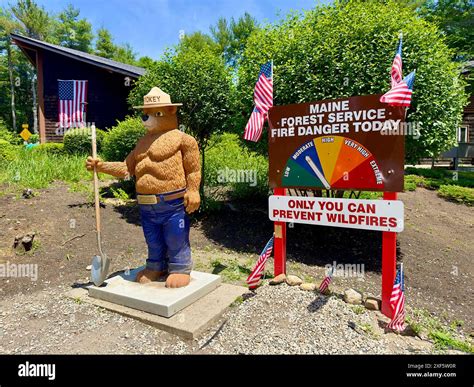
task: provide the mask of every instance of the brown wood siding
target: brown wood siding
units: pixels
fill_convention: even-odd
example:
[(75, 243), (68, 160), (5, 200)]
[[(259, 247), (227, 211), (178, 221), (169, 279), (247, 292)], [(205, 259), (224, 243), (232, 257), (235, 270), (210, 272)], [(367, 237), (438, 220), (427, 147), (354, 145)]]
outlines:
[(46, 142), (59, 142), (63, 141), (63, 136), (56, 134), (58, 123), (58, 79), (67, 80), (88, 80), (87, 101), (87, 113), (86, 118), (87, 122), (94, 122), (97, 128), (104, 129), (114, 126), (117, 120), (121, 120), (131, 112), (128, 107), (127, 98), (131, 87), (125, 85), (125, 75), (107, 70), (47, 51), (43, 51), (44, 85), (44, 101), (46, 136)]

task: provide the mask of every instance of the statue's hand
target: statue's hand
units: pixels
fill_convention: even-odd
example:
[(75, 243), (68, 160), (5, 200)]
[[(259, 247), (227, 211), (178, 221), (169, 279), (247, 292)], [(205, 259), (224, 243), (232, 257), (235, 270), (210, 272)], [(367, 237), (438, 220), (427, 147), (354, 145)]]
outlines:
[(191, 192), (186, 192), (184, 196), (184, 203), (186, 210), (187, 213), (191, 213), (195, 211), (199, 208), (200, 202), (200, 195), (198, 191), (189, 191)]
[(89, 156), (86, 161), (86, 169), (89, 171), (93, 171), (94, 167), (94, 165), (96, 166), (98, 171), (102, 163), (102, 160), (99, 158), (94, 158), (90, 156)]

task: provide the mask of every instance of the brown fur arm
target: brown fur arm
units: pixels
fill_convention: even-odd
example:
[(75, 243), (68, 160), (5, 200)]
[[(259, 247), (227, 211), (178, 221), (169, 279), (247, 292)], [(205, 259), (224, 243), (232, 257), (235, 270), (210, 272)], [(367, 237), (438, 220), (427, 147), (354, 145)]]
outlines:
[(115, 177), (122, 178), (128, 178), (134, 175), (136, 163), (134, 154), (135, 150), (133, 150), (127, 157), (124, 162), (106, 162), (100, 161), (97, 165), (98, 172), (109, 174)]
[(201, 179), (201, 172), (200, 155), (198, 145), (195, 139), (188, 135), (184, 135), (183, 137), (181, 149), (186, 180), (187, 192), (184, 199), (187, 212), (191, 213), (199, 208), (200, 200), (199, 190)]

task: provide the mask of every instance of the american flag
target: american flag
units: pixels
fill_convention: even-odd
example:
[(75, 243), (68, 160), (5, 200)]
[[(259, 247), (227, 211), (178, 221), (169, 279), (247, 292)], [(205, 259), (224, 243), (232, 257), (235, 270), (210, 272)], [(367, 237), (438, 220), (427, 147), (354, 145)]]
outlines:
[(397, 272), (390, 300), (390, 303), (392, 307), (393, 314), (392, 319), (387, 326), (387, 328), (398, 331), (403, 331), (405, 328), (405, 311), (404, 307), (405, 303), (404, 286), (403, 269), (402, 264)]
[(262, 275), (266, 263), (271, 254), (273, 249), (274, 237), (272, 236), (270, 240), (269, 240), (264, 248), (261, 253), (255, 267), (248, 277), (246, 281), (250, 289), (255, 288), (258, 284)]
[(85, 116), (87, 97), (87, 80), (58, 80), (58, 89), (59, 105), (58, 109), (59, 115), (59, 124), (61, 128), (65, 128), (83, 126), (85, 122)]
[(263, 129), (263, 125), (267, 117), (267, 112), (273, 105), (273, 73), (272, 62), (270, 61), (261, 66), (259, 75), (254, 92), (254, 100), (255, 106), (250, 118), (245, 128), (244, 139), (247, 140), (256, 142), (260, 139)]
[(413, 86), (415, 77), (415, 71), (413, 71), (400, 82), (380, 98), (380, 102), (387, 103), (392, 106), (398, 106), (409, 107), (411, 103)]
[(399, 43), (399, 45), (395, 56), (392, 64), (391, 73), (391, 86), (392, 88), (398, 84), (402, 79), (402, 34), (400, 34)]
[(334, 268), (330, 268), (332, 269), (328, 272), (320, 285), (319, 290), (320, 293), (324, 293), (329, 287), (330, 283), (331, 283), (334, 270)]

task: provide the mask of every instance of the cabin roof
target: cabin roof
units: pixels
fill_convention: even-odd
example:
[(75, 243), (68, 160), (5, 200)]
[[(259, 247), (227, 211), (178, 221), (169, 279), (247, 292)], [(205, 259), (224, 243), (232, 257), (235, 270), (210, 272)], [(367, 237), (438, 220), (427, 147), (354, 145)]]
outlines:
[(42, 49), (48, 51), (87, 63), (112, 71), (137, 78), (140, 76), (145, 74), (146, 70), (143, 68), (119, 62), (77, 50), (60, 46), (17, 34), (12, 33), (11, 36), (13, 40), (25, 53), (34, 64), (36, 60), (35, 57), (31, 55), (31, 50), (38, 49)]

